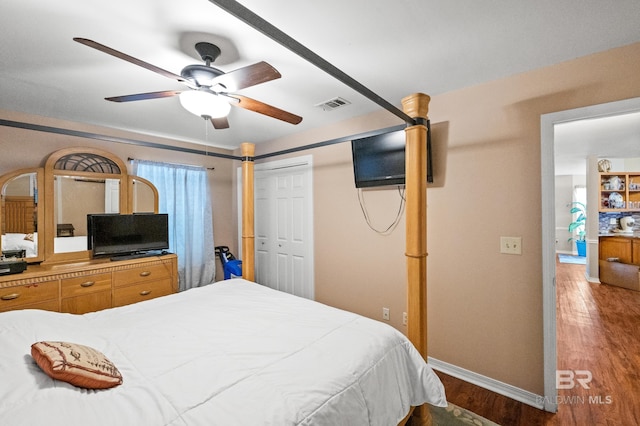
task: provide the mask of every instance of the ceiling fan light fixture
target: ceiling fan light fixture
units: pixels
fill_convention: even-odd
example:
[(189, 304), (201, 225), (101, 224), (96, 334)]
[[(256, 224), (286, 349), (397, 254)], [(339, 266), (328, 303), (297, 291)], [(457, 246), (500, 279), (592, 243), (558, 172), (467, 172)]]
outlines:
[(197, 116), (211, 118), (218, 118), (225, 117), (230, 113), (231, 106), (226, 100), (214, 93), (202, 90), (188, 90), (180, 93), (179, 98), (181, 105), (188, 111)]

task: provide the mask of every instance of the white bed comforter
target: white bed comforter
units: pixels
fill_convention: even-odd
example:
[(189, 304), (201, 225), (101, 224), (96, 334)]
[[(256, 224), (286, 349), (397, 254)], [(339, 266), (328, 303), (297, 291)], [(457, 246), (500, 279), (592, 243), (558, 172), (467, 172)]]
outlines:
[[(83, 315), (63, 314), (32, 310), (0, 313), (0, 424), (9, 426), (142, 425), (252, 425), (350, 425), (395, 425), (406, 415), (410, 407), (427, 403), (446, 406), (443, 385), (404, 336), (386, 324), (277, 291), (240, 279), (234, 279), (137, 304)], [(43, 340), (62, 340), (92, 346), (112, 360), (123, 375), (123, 385), (107, 390), (85, 390), (51, 379), (40, 370), (30, 355), (30, 344)]]
[[(18, 233), (1, 234), (1, 247), (3, 251), (12, 250), (25, 250), (25, 257), (33, 257), (37, 256), (37, 233), (30, 234)], [(27, 235), (31, 235), (31, 237), (27, 239)]]

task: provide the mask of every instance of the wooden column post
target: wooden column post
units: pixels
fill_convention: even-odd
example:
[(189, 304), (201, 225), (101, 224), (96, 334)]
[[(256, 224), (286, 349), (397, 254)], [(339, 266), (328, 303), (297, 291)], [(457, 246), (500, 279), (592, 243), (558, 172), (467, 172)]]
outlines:
[(251, 143), (241, 143), (242, 169), (242, 277), (250, 281), (255, 281), (255, 246), (254, 223), (254, 165), (255, 145)]
[[(426, 211), (427, 189), (427, 146), (426, 142), (427, 130), (426, 123), (411, 126), (406, 128), (406, 146), (405, 150), (406, 176), (405, 180), (406, 192), (406, 245), (407, 271), (407, 312), (408, 316), (407, 333), (409, 339), (426, 361), (427, 355), (427, 233)], [(430, 96), (418, 93), (408, 96), (402, 100), (404, 112), (412, 118), (418, 118), (427, 119)], [(427, 404), (415, 408), (408, 424), (412, 426), (426, 426), (432, 424), (432, 419)]]
[[(427, 252), (426, 214), (427, 180), (427, 147), (426, 142), (427, 130), (426, 123), (411, 126), (406, 129), (406, 229), (407, 289), (408, 337), (426, 360), (427, 354), (427, 264), (426, 260)], [(430, 96), (419, 93), (408, 96), (402, 100), (404, 112), (411, 117), (427, 119)]]

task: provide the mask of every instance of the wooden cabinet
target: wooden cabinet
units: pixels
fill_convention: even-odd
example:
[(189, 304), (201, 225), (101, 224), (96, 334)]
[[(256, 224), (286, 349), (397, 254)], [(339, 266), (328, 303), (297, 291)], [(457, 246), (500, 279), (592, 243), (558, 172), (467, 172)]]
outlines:
[(599, 239), (599, 259), (614, 261), (627, 264), (632, 263), (632, 239), (623, 237), (603, 237)]
[(600, 173), (600, 205), (599, 210), (605, 212), (634, 211), (640, 211), (640, 172), (635, 172), (631, 173), (625, 172), (608, 172), (606, 173)]
[(170, 255), (115, 261), (100, 259), (70, 264), (40, 265), (32, 265), (22, 274), (0, 276), (0, 311), (29, 308), (42, 309), (78, 314), (134, 303), (177, 292), (178, 288), (177, 269), (177, 255)]
[(633, 239), (632, 242), (632, 258), (631, 263), (635, 265), (640, 265), (640, 239)]

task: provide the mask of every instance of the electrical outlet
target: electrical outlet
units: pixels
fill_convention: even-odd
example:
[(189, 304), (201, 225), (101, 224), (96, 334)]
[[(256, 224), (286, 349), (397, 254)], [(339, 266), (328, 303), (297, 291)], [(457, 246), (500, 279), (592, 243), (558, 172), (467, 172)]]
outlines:
[(500, 253), (506, 254), (521, 255), (522, 253), (522, 237), (500, 237)]
[(389, 321), (390, 319), (390, 313), (389, 308), (383, 307), (382, 312), (382, 316), (383, 320), (385, 320)]
[(403, 325), (407, 325), (408, 321), (408, 317), (407, 312), (403, 312), (403, 317), (402, 321)]

